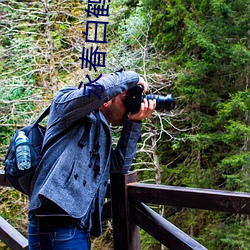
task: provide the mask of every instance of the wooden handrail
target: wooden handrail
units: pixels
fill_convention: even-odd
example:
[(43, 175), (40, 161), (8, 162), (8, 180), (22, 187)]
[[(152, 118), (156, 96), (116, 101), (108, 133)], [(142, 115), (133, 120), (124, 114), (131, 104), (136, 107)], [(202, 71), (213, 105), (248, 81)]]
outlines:
[(142, 203), (134, 203), (130, 208), (130, 215), (135, 223), (141, 228), (170, 249), (175, 249), (188, 250), (192, 249), (199, 250), (208, 250), (206, 248), (185, 233), (168, 221), (161, 216), (149, 207)]
[(174, 186), (160, 185), (137, 183), (129, 183), (128, 186), (129, 200), (136, 202), (140, 202), (173, 206), (207, 210), (225, 212), (235, 213), (242, 214), (250, 214), (250, 193), (225, 191), (210, 189), (191, 188)]
[[(147, 206), (143, 203), (148, 203), (207, 210), (245, 214), (250, 214), (250, 193), (224, 191), (218, 190), (180, 187), (138, 183), (135, 171), (128, 174), (111, 174), (111, 183), (108, 188), (107, 197), (112, 199), (103, 205), (102, 221), (109, 219), (112, 215), (113, 222), (114, 246), (114, 250), (136, 250), (140, 249), (139, 227), (143, 228), (147, 232), (171, 250), (190, 249), (204, 250), (206, 248), (176, 227)], [(27, 249), (27, 239), (18, 232), (0, 216), (0, 239), (14, 250)], [(6, 186), (11, 187), (10, 183), (4, 181), (4, 172), (0, 169), (0, 186)]]
[(5, 220), (0, 216), (0, 239), (8, 246), (12, 249), (15, 250), (21, 250), (28, 249), (28, 242), (26, 238), (21, 234)]
[[(113, 216), (113, 220), (117, 220), (117, 217), (121, 217), (118, 222), (119, 228), (119, 232), (124, 232), (121, 234), (114, 234), (115, 249), (137, 250), (139, 247), (135, 245), (130, 245), (131, 235), (135, 238), (140, 236), (134, 233), (134, 222), (170, 249), (174, 250), (185, 249), (206, 249), (206, 248), (177, 228), (169, 222), (155, 213), (153, 210), (146, 206), (143, 202), (148, 203), (200, 209), (215, 211), (236, 213), (245, 214), (250, 214), (250, 193), (224, 191), (218, 190), (208, 189), (190, 188), (140, 183), (136, 181), (136, 173), (130, 173), (127, 175), (115, 174), (111, 174), (111, 186), (112, 207), (113, 211), (118, 211)], [(125, 218), (127, 223), (123, 223)], [(112, 195), (112, 191), (116, 194)], [(120, 210), (121, 206), (124, 209)]]

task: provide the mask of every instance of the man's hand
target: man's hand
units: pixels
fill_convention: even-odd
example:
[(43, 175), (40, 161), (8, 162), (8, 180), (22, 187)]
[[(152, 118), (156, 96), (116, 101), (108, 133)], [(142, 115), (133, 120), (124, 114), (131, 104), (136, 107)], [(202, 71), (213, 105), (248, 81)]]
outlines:
[(149, 118), (152, 114), (156, 107), (156, 100), (148, 100), (145, 98), (141, 104), (141, 107), (139, 112), (135, 114), (129, 114), (128, 119), (132, 121), (141, 121), (146, 118)]
[(141, 85), (143, 86), (143, 92), (145, 93), (148, 89), (148, 84), (141, 76), (139, 79), (139, 82), (136, 84)]

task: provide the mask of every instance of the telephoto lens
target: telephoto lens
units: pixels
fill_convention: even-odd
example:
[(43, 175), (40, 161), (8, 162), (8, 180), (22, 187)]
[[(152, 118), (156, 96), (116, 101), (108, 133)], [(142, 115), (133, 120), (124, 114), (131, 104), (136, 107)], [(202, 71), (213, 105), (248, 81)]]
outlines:
[(156, 101), (156, 110), (160, 111), (164, 111), (165, 110), (169, 112), (173, 109), (174, 109), (175, 105), (175, 100), (171, 93), (166, 96), (156, 95), (145, 95), (142, 97), (148, 99), (146, 100), (151, 100), (155, 99)]

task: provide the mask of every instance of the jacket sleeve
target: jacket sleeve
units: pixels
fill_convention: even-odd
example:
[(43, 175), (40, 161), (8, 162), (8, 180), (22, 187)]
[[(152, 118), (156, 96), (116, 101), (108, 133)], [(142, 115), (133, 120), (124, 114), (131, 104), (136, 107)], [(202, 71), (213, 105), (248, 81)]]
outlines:
[(111, 160), (111, 172), (120, 172), (124, 174), (128, 173), (129, 170), (135, 156), (137, 149), (137, 144), (140, 138), (141, 132), (142, 123), (140, 122), (133, 122), (125, 118), (122, 131), (119, 140), (115, 149), (112, 153)]
[(73, 88), (65, 88), (59, 91), (55, 97), (54, 102), (52, 103), (54, 110), (53, 111), (57, 114), (57, 118), (63, 119), (64, 127), (77, 120), (89, 113), (101, 107), (104, 102), (110, 100), (115, 96), (125, 91), (134, 86), (138, 83), (139, 79), (139, 75), (135, 72), (131, 71), (125, 71), (123, 72), (116, 72), (101, 78), (97, 81), (88, 86), (84, 92), (84, 88), (79, 89)]

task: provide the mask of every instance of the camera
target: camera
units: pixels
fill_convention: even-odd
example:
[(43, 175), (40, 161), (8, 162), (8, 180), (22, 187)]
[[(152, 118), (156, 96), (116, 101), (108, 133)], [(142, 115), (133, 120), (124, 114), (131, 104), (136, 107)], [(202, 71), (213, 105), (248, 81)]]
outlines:
[(140, 111), (141, 103), (145, 97), (147, 100), (151, 100), (156, 99), (156, 110), (160, 111), (164, 111), (165, 110), (169, 112), (175, 107), (175, 100), (171, 93), (166, 96), (156, 95), (142, 95), (143, 90), (143, 86), (139, 85), (137, 85), (129, 89), (128, 93), (127, 106), (129, 110), (130, 113), (134, 114)]

